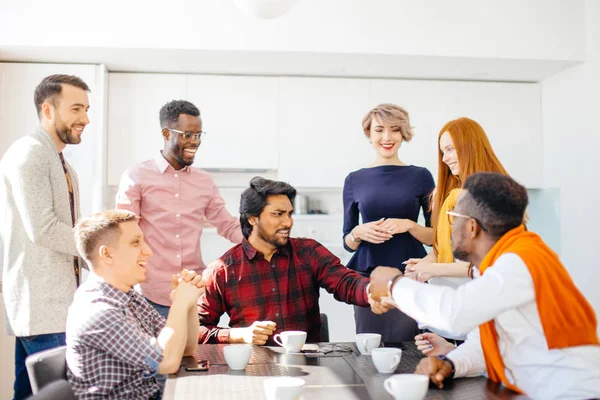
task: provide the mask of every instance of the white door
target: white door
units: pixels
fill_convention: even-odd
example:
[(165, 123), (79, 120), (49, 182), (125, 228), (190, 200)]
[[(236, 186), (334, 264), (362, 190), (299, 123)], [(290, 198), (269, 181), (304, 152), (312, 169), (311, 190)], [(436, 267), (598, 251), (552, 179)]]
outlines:
[(127, 168), (135, 164), (152, 158), (162, 150), (163, 142), (159, 117), (160, 107), (172, 100), (186, 100), (187, 75), (161, 74), (109, 73), (108, 139), (107, 164), (107, 185), (118, 185), (122, 174)]
[(207, 133), (196, 156), (194, 165), (203, 168), (240, 169), (276, 169), (278, 164), (277, 116), (278, 112), (277, 98), (278, 78), (260, 77), (190, 75), (188, 79), (188, 99), (200, 109), (204, 129)]
[(280, 78), (280, 108), (279, 179), (298, 187), (342, 187), (347, 173), (366, 166), (375, 158), (372, 149), (362, 130), (362, 119), (372, 106), (369, 100), (369, 81), (360, 79), (308, 78)]

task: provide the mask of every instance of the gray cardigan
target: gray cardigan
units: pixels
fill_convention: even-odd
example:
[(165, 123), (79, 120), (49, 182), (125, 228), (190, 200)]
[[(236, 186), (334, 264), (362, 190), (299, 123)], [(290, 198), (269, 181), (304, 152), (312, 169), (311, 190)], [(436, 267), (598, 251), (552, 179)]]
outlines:
[[(61, 332), (65, 332), (67, 313), (76, 289), (76, 280), (73, 267), (74, 257), (78, 255), (74, 239), (68, 187), (61, 161), (50, 135), (39, 127), (32, 134), (21, 138), (11, 145), (0, 161), (0, 264), (2, 270), (2, 294), (4, 301), (6, 330), (8, 335), (27, 336)], [(75, 216), (79, 218), (79, 187), (75, 171), (67, 164), (67, 168), (72, 179), (75, 203)]]

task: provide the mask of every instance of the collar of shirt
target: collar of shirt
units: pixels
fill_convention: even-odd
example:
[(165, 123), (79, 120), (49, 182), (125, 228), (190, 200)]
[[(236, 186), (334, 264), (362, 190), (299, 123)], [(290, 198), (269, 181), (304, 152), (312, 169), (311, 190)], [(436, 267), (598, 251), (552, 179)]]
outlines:
[(121, 303), (126, 307), (131, 301), (135, 300), (136, 293), (133, 289), (126, 293), (114, 287), (108, 283), (98, 278), (95, 278), (95, 283), (100, 290), (105, 296), (115, 300)]
[[(246, 256), (249, 260), (253, 260), (259, 252), (248, 242), (245, 237), (242, 242), (242, 248)], [(288, 243), (284, 246), (280, 247), (275, 254), (280, 254), (284, 256), (289, 256), (291, 253), (290, 242), (288, 239)]]
[(170, 168), (173, 172), (184, 172), (189, 173), (192, 171), (191, 170), (190, 166), (186, 166), (180, 170), (178, 171), (175, 170), (164, 157), (160, 151), (155, 157), (154, 160), (159, 171), (163, 174)]

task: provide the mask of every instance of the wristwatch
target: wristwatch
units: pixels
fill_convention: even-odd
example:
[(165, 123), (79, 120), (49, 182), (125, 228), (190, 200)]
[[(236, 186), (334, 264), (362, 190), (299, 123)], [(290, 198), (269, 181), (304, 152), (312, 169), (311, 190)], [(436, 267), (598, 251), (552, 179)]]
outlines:
[(452, 360), (447, 357), (444, 355), (438, 355), (437, 358), (443, 361), (444, 361), (448, 362), (451, 366), (452, 370), (450, 376), (446, 378), (448, 379), (452, 379), (454, 377), (455, 371), (455, 366)]
[(388, 297), (392, 298), (392, 289), (397, 280), (400, 279), (403, 275), (404, 274), (400, 273), (399, 274), (395, 276), (389, 280), (387, 285)]
[(360, 242), (363, 240), (359, 238), (355, 238), (351, 231), (348, 235), (349, 235), (350, 239), (354, 242)]

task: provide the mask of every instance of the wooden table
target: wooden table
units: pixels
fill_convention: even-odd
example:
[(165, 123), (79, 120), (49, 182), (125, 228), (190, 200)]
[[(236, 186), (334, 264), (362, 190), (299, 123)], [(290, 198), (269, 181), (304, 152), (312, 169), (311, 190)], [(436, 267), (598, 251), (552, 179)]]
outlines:
[[(383, 389), (383, 381), (393, 374), (382, 374), (377, 372), (369, 356), (361, 356), (353, 343), (320, 343), (321, 348), (332, 351), (324, 355), (301, 354), (286, 354), (283, 348), (254, 346), (251, 360), (244, 371), (230, 371), (224, 359), (222, 349), (224, 345), (199, 345), (195, 359), (208, 359), (211, 364), (208, 372), (185, 372), (185, 365), (194, 365), (196, 361), (190, 357), (184, 358), (182, 366), (177, 374), (170, 375), (166, 385), (163, 399), (212, 399), (225, 400), (264, 399), (263, 380), (272, 376), (293, 376), (303, 378), (306, 382), (303, 396), (305, 400), (320, 399), (333, 400), (352, 399), (367, 400), (372, 399), (383, 400), (394, 399)], [(490, 399), (526, 399), (511, 391), (482, 377), (474, 378), (456, 379), (451, 386), (442, 390), (430, 385), (426, 399)], [(413, 373), (419, 360), (423, 357), (412, 342), (404, 342), (401, 362), (395, 373)]]

